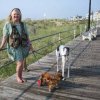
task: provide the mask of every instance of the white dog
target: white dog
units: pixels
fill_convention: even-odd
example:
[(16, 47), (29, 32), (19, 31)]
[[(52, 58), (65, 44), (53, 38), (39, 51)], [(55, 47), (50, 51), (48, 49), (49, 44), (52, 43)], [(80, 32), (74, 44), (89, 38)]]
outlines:
[[(64, 76), (64, 70), (66, 63), (67, 60), (68, 62), (69, 51), (69, 47), (63, 46), (65, 45), (61, 45), (57, 47), (56, 51), (57, 65), (57, 73), (59, 71), (58, 62), (59, 62), (59, 58), (63, 59), (62, 60), (62, 64), (61, 68), (62, 72), (63, 80), (65, 79)], [(69, 65), (68, 67), (68, 74), (67, 72), (69, 78)]]

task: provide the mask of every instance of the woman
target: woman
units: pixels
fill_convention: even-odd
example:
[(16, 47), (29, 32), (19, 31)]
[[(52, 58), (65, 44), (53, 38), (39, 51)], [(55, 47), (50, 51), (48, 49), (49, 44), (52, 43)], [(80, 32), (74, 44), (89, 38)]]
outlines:
[(3, 37), (0, 48), (1, 50), (4, 46), (6, 42), (7, 44), (7, 49), (8, 55), (11, 59), (16, 61), (16, 78), (18, 83), (22, 83), (26, 81), (22, 78), (22, 73), (25, 60), (26, 57), (28, 56), (30, 48), (32, 50), (33, 50), (32, 45), (31, 45), (27, 30), (26, 25), (21, 21), (22, 17), (20, 9), (16, 8), (14, 8), (11, 12), (9, 16), (9, 21), (4, 25), (3, 32)]

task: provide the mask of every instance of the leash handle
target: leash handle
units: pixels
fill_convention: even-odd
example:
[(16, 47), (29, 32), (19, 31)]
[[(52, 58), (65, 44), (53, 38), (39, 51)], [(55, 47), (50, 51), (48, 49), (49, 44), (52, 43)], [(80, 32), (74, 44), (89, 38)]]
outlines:
[(6, 49), (7, 48), (0, 48), (0, 51), (2, 51)]

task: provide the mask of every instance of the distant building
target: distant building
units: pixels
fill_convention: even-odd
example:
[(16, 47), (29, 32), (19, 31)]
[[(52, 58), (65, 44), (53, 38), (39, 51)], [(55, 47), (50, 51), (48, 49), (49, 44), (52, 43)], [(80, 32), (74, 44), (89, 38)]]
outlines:
[(81, 16), (77, 16), (79, 15), (72, 17), (71, 18), (72, 21), (76, 21), (83, 20), (83, 17)]
[[(100, 10), (97, 11), (93, 13), (92, 11), (90, 15), (90, 19), (96, 21), (100, 20)], [(77, 16), (79, 15), (71, 17), (70, 20), (73, 21), (77, 21), (84, 20), (84, 19), (88, 20), (88, 15), (87, 13), (85, 17), (81, 16)]]
[(100, 10), (98, 11), (96, 11), (93, 15), (93, 20), (97, 21), (100, 20)]
[[(93, 13), (93, 11), (90, 16), (90, 19), (95, 21), (100, 20), (100, 10)], [(87, 13), (85, 19), (88, 19), (88, 15)]]
[[(91, 12), (90, 16), (90, 20), (93, 20), (93, 12)], [(89, 20), (88, 19), (88, 16), (89, 18), (88, 14), (86, 14), (85, 19)]]

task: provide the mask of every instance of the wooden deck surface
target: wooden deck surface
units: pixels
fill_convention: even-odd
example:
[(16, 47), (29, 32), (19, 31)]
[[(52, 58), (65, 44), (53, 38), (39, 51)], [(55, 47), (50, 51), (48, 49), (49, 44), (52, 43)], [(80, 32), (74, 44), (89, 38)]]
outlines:
[(70, 78), (67, 78), (67, 67), (65, 69), (66, 80), (65, 81), (61, 81), (60, 86), (60, 88), (56, 89), (52, 92), (50, 93), (47, 86), (44, 86), (38, 87), (37, 82), (38, 79), (41, 74), (42, 73), (47, 71), (50, 72), (56, 72), (56, 62), (55, 51), (54, 51), (51, 53), (42, 58), (38, 61), (30, 65), (29, 66), (30, 71), (28, 72), (24, 72), (23, 75), (26, 80), (28, 81), (23, 84), (18, 84), (16, 81), (16, 74), (15, 74), (12, 76), (1, 82), (0, 87), (0, 100), (100, 100), (100, 38), (98, 35), (97, 39), (90, 42), (88, 41), (82, 41), (81, 37), (79, 37), (68, 43), (66, 45), (70, 47), (71, 49), (69, 57), (69, 60), (66, 66), (70, 66)]

